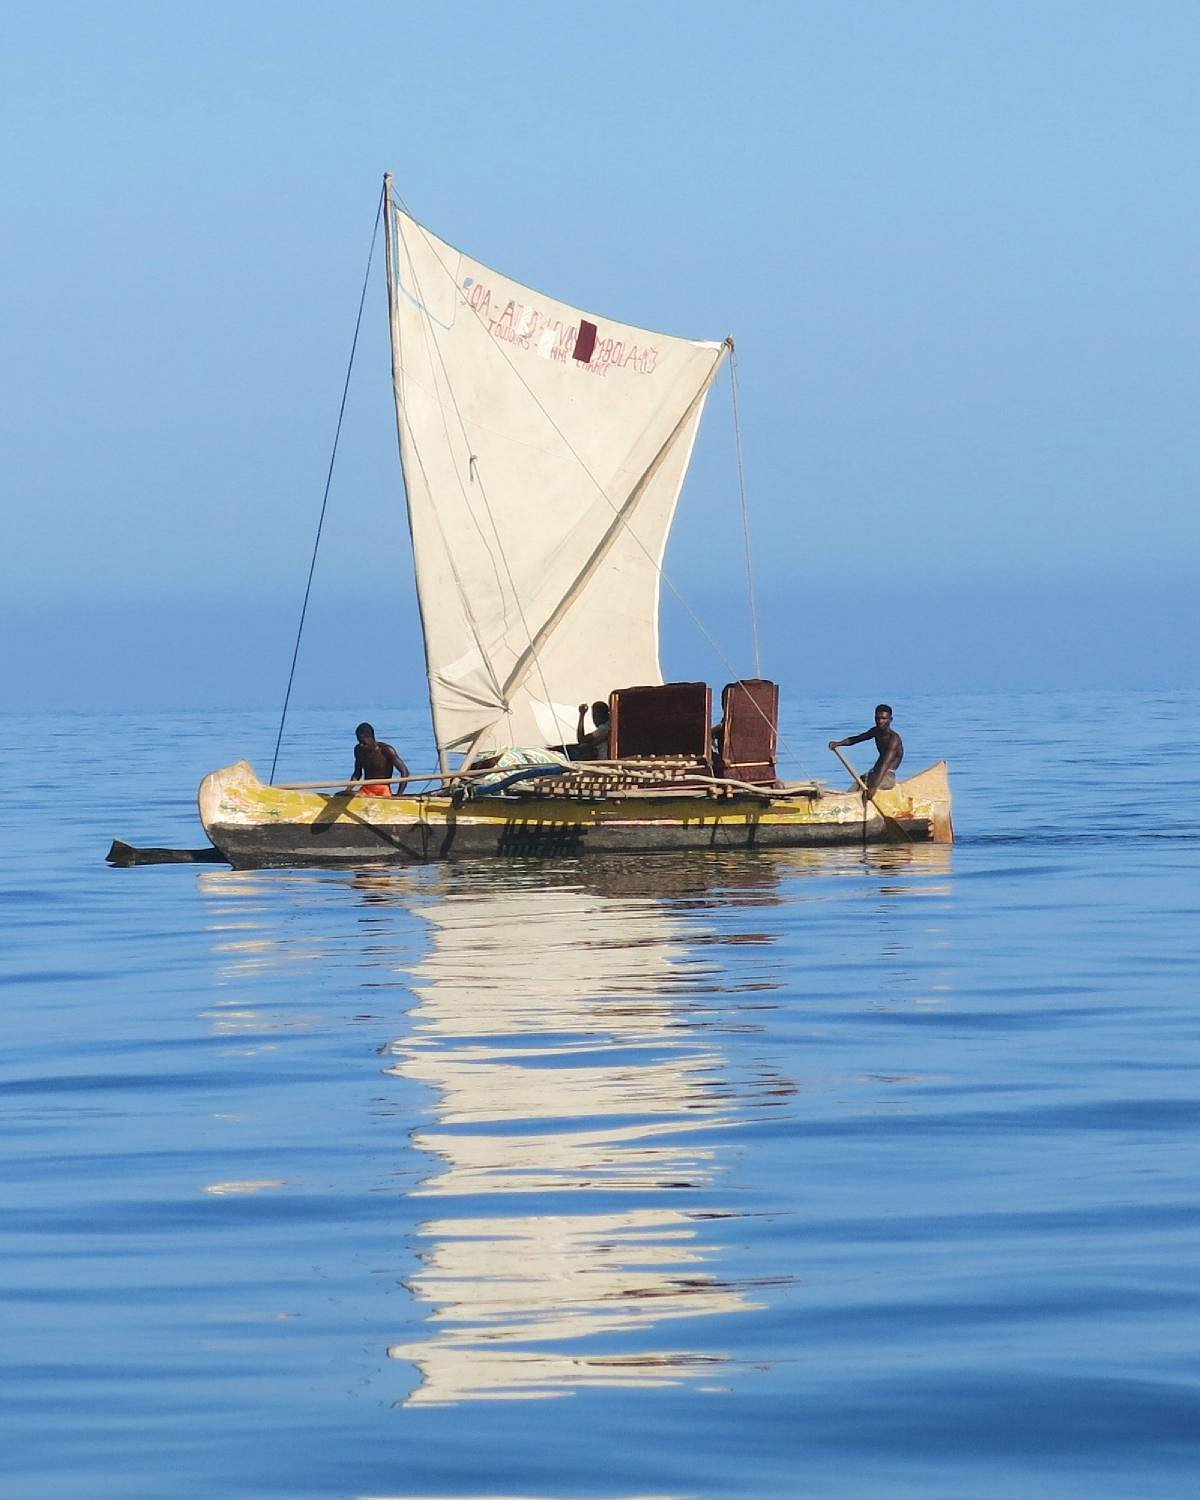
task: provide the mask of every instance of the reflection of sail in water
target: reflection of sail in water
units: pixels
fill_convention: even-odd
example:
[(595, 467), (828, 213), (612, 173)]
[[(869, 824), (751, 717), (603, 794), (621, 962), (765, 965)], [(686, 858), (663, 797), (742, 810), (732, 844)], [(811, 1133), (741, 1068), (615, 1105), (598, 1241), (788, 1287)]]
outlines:
[[(705, 997), (715, 967), (697, 957), (711, 926), (702, 913), (656, 895), (632, 896), (589, 872), (587, 885), (524, 883), (492, 871), (486, 880), (447, 873), (440, 898), (424, 911), (432, 927), (432, 949), (413, 971), (419, 1005), (410, 1013), (411, 1033), (391, 1046), (391, 1071), (430, 1086), (437, 1125), (412, 1138), (436, 1163), (417, 1191), (447, 1206), (422, 1226), (422, 1268), (407, 1284), (431, 1308), (429, 1336), (388, 1351), (418, 1366), (423, 1378), (409, 1402), (558, 1395), (591, 1384), (641, 1385), (711, 1376), (722, 1355), (646, 1345), (650, 1331), (670, 1322), (676, 1346), (684, 1321), (754, 1308), (751, 1289), (721, 1276), (718, 1221), (732, 1217), (718, 1199), (731, 1135), (755, 1104), (775, 1102), (787, 1086), (769, 1072), (733, 1073), (718, 1044), (736, 996)], [(664, 1203), (664, 1195), (680, 1188), (705, 1191), (701, 1208)], [(769, 864), (742, 866), (741, 883), (773, 884)], [(653, 888), (670, 890), (668, 861)]]

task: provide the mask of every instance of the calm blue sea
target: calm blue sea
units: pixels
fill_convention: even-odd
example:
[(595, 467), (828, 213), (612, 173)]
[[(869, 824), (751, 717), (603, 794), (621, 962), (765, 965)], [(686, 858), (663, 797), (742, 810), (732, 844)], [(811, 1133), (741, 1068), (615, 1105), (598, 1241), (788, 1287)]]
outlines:
[[(960, 838), (955, 847), (250, 873), (210, 865), (107, 869), (107, 843), (198, 845), (193, 790), (203, 772), (247, 754), (265, 773), (275, 730), (271, 714), (3, 716), (2, 1135), (0, 1490), (21, 1500), (189, 1497), (819, 1497), (823, 1500), (1125, 1500), (1200, 1494), (1200, 694), (919, 698), (895, 703), (911, 769), (949, 757)], [(363, 706), (293, 715), (280, 776), (348, 774), (355, 721), (364, 713), (415, 762), (428, 756), (421, 713)], [(825, 697), (787, 705), (786, 736), (807, 773), (844, 781), (824, 742), (867, 725), (872, 704)]]

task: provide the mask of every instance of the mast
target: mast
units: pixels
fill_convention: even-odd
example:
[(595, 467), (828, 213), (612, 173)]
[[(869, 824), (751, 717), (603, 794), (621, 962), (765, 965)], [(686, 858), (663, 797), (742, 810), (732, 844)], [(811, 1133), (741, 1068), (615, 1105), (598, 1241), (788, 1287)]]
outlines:
[[(386, 273), (389, 317), (393, 389), (396, 414), (397, 436), (406, 511), (411, 545), (415, 553), (412, 507), (404, 464), (404, 424), (402, 410), (400, 339), (396, 288), (394, 283), (396, 258), (392, 173), (384, 173)], [(445, 775), (449, 770), (448, 758), (439, 741), (436, 722), (428, 637), (421, 591), (418, 583), (417, 596), (431, 717), (440, 771)]]

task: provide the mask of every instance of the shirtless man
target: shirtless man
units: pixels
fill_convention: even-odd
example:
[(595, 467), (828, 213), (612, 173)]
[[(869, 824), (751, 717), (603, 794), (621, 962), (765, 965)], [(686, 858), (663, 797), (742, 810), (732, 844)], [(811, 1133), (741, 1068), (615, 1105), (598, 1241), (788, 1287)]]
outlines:
[(851, 737), (829, 742), (829, 749), (834, 750), (873, 739), (877, 750), (877, 759), (865, 777), (866, 789), (862, 794), (865, 803), (877, 790), (890, 790), (896, 785), (896, 773), (903, 759), (904, 749), (900, 735), (892, 726), (892, 708), (886, 704), (878, 704), (875, 710), (875, 723), (873, 728)]
[[(393, 770), (400, 778), (408, 778), (409, 770), (392, 745), (376, 739), (373, 726), (365, 722), (357, 726), (354, 768), (351, 785), (345, 789), (355, 795), (388, 796), (390, 789), (387, 785), (353, 787), (353, 782), (360, 781), (381, 780), (391, 777)], [(404, 792), (407, 781), (402, 779), (393, 794), (399, 796)]]

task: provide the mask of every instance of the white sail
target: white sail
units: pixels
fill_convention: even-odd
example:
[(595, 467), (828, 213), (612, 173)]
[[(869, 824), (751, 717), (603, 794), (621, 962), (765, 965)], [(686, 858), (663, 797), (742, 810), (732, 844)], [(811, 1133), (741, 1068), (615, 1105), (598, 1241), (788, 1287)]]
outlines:
[(606, 698), (614, 688), (662, 682), (658, 648), (659, 576), (666, 541), (708, 388), (726, 345), (668, 337), (585, 313), (507, 279), (438, 239), (391, 203), (387, 203), (388, 261), (395, 394), (438, 752), (558, 743), (574, 738), (578, 703)]

